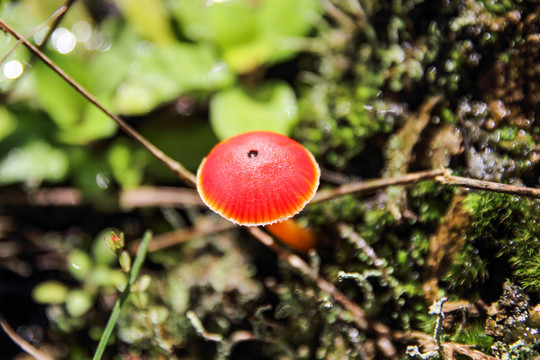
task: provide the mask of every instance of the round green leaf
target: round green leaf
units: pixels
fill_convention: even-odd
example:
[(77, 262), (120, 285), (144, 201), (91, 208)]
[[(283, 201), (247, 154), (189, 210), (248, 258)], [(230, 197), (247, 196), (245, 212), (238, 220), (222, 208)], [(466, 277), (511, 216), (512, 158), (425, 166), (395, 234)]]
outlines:
[(80, 290), (71, 290), (67, 295), (65, 302), (66, 309), (69, 314), (73, 317), (79, 317), (86, 313), (92, 306), (92, 297), (86, 291)]
[(84, 279), (90, 270), (92, 265), (92, 262), (89, 256), (84, 251), (77, 249), (70, 251), (67, 260), (68, 269), (74, 278), (80, 280)]
[(36, 302), (44, 304), (60, 304), (64, 302), (66, 298), (68, 291), (67, 287), (59, 281), (51, 280), (40, 283), (34, 287), (32, 292), (32, 296)]

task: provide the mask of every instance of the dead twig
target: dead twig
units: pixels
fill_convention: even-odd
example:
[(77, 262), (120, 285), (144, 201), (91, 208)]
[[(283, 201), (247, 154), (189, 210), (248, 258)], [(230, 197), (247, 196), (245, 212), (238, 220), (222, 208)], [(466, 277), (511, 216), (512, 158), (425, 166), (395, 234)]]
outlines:
[[(157, 251), (183, 243), (193, 238), (206, 236), (218, 233), (236, 227), (237, 225), (231, 222), (220, 219), (215, 220), (203, 219), (199, 222), (205, 225), (200, 225), (194, 228), (184, 229), (179, 229), (157, 236), (155, 236), (149, 246), (148, 252), (152, 252)], [(131, 254), (136, 254), (140, 242), (135, 242), (129, 245), (129, 250)]]
[(354, 193), (362, 193), (369, 192), (390, 186), (399, 185), (406, 185), (428, 180), (432, 180), (439, 176), (445, 175), (445, 170), (432, 170), (430, 171), (426, 171), (411, 173), (401, 176), (393, 178), (382, 178), (351, 183), (343, 185), (333, 189), (329, 189), (319, 190), (316, 194), (311, 203), (316, 203), (328, 200), (336, 197)]
[(442, 184), (474, 189), (503, 193), (513, 195), (535, 198), (540, 198), (540, 189), (536, 188), (524, 187), (474, 179), (451, 175), (451, 169), (441, 169), (439, 170), (434, 170), (411, 173), (392, 178), (381, 178), (370, 180), (348, 183), (332, 189), (324, 189), (317, 192), (310, 204), (326, 201), (333, 198), (349, 194), (364, 193), (370, 192), (391, 186), (400, 185), (407, 185), (429, 180), (434, 180)]
[(24, 351), (38, 360), (54, 360), (54, 358), (40, 350), (36, 348), (16, 333), (2, 316), (0, 316), (0, 325), (5, 332), (11, 339), (15, 343)]
[[(162, 206), (204, 206), (203, 202), (198, 194), (195, 190), (183, 188), (165, 187), (159, 187), (143, 186), (128, 190), (126, 190), (121, 192), (119, 202), (122, 207), (133, 207)], [(155, 239), (154, 237), (153, 243), (155, 243)]]
[(443, 184), (461, 187), (507, 194), (535, 198), (540, 198), (540, 189), (536, 188), (524, 187), (505, 184), (456, 176), (451, 175), (450, 171), (448, 171), (434, 178), (435, 180)]
[(493, 357), (482, 352), (478, 350), (471, 349), (474, 345), (459, 344), (457, 343), (447, 342), (443, 344), (443, 349), (445, 353), (449, 359), (455, 359), (455, 354), (457, 353), (468, 357), (474, 360), (500, 360), (500, 359)]

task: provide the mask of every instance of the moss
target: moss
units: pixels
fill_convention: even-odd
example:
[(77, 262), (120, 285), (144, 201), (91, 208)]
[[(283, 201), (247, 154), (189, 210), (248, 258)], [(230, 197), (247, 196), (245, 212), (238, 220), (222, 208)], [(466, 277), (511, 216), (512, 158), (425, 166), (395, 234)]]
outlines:
[(470, 258), (465, 253), (463, 256), (465, 264), (478, 264), (478, 249), (479, 243), (490, 243), (496, 246), (498, 257), (508, 259), (512, 267), (512, 272), (521, 285), (531, 291), (536, 292), (540, 291), (540, 240), (540, 232), (536, 224), (540, 214), (540, 204), (536, 201), (508, 195), (492, 193), (470, 193), (464, 201), (472, 215), (472, 223), (468, 239)]

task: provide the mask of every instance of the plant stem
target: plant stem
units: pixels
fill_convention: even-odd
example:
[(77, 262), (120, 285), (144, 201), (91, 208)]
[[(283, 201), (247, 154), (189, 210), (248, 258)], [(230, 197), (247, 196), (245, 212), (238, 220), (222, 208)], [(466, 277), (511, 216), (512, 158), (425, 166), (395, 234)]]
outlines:
[(129, 296), (131, 287), (135, 283), (147, 253), (149, 244), (152, 237), (152, 231), (147, 231), (144, 235), (137, 254), (130, 272), (128, 281), (125, 288), (120, 297), (116, 302), (105, 329), (102, 335), (93, 358), (93, 360), (100, 360), (103, 354), (121, 311), (123, 305)]

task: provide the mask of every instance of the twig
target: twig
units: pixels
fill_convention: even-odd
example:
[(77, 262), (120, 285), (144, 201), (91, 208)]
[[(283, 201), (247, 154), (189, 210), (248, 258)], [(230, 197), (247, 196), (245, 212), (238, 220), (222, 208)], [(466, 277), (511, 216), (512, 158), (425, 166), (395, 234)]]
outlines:
[[(236, 224), (230, 222), (225, 220), (219, 219), (219, 221), (213, 221), (209, 224), (204, 218), (203, 220), (206, 224), (203, 226), (198, 226), (194, 228), (184, 229), (179, 229), (157, 236), (155, 236), (148, 250), (152, 252), (180, 244), (193, 238), (207, 236), (236, 227)], [(131, 253), (135, 253), (139, 246), (139, 242), (130, 244), (129, 249)]]
[(427, 180), (431, 180), (437, 177), (445, 174), (445, 170), (433, 170), (429, 171), (411, 173), (394, 178), (383, 178), (351, 183), (343, 185), (333, 189), (327, 189), (318, 191), (313, 199), (310, 203), (315, 203), (325, 201), (335, 197), (342, 196), (348, 194), (374, 191), (378, 189), (396, 185), (405, 185)]
[(28, 41), (0, 18), (0, 27), (11, 34), (20, 41), (35, 55), (62, 78), (77, 91), (104, 113), (118, 124), (118, 126), (136, 141), (142, 145), (164, 164), (188, 185), (195, 186), (196, 182), (196, 177), (179, 163), (165, 154), (151, 143), (117, 115), (116, 115), (106, 108), (91, 94), (54, 63), (40, 50)]
[(406, 174), (402, 176), (391, 178), (384, 178), (348, 183), (332, 189), (319, 190), (314, 197), (310, 204), (321, 202), (337, 197), (350, 194), (371, 192), (386, 187), (398, 185), (406, 185), (428, 180), (434, 180), (442, 184), (495, 192), (534, 198), (540, 198), (540, 189), (536, 188), (524, 187), (474, 179), (451, 175), (451, 169), (442, 169), (438, 170), (425, 171)]
[(116, 302), (105, 329), (102, 335), (93, 358), (93, 360), (100, 360), (103, 354), (121, 311), (123, 305), (127, 299), (131, 292), (131, 288), (135, 282), (138, 276), (147, 253), (148, 248), (152, 235), (151, 231), (147, 231), (144, 236), (130, 272), (128, 281), (125, 288), (120, 297)]
[(443, 344), (445, 353), (449, 355), (451, 359), (454, 359), (454, 353), (458, 353), (462, 355), (466, 356), (474, 360), (499, 360), (501, 359), (488, 355), (487, 355), (482, 352), (478, 350), (471, 349), (474, 345), (459, 344), (457, 343), (447, 342)]
[(16, 343), (21, 349), (30, 355), (39, 360), (54, 360), (54, 358), (36, 348), (16, 333), (2, 316), (0, 316), (0, 325), (8, 336), (10, 337), (12, 341)]
[(446, 172), (441, 175), (434, 178), (435, 180), (443, 184), (475, 189), (495, 192), (528, 197), (535, 198), (540, 198), (540, 189), (536, 188), (524, 187), (505, 184), (456, 176), (452, 176), (450, 172)]
[(121, 191), (119, 201), (121, 206), (126, 207), (162, 206), (176, 206), (180, 205), (199, 206), (205, 206), (197, 192), (192, 189), (169, 187), (160, 187), (143, 186), (132, 189), (123, 191)]
[[(197, 192), (194, 189), (186, 188), (141, 186), (133, 189), (120, 191), (116, 196), (115, 201), (123, 208), (151, 207), (160, 206), (189, 207), (206, 207)], [(85, 198), (82, 191), (74, 187), (53, 187), (51, 188), (41, 188), (29, 193), (19, 189), (3, 191), (0, 192), (0, 206), (13, 205), (56, 206), (81, 206), (89, 203), (89, 199)]]

